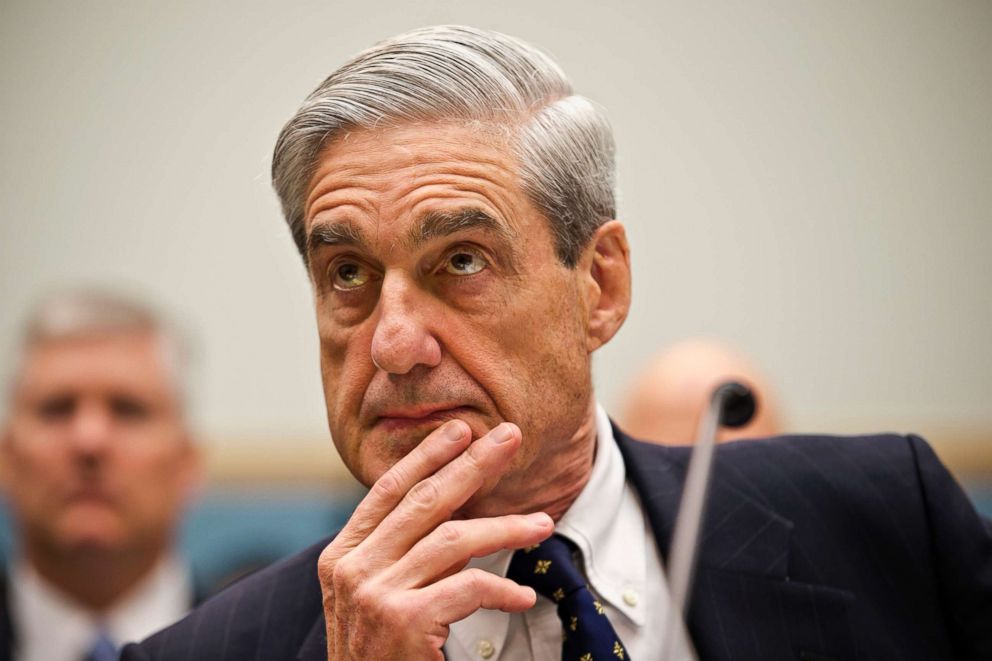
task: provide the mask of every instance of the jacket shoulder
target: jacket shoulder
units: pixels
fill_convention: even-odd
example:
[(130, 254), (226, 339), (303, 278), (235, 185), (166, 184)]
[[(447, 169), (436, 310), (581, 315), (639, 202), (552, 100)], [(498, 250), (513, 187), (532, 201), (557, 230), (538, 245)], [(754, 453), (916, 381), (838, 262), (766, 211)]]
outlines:
[(197, 607), (177, 623), (155, 634), (140, 644), (126, 646), (121, 657), (122, 661), (170, 661), (174, 659), (194, 659), (205, 661), (216, 659), (262, 659), (274, 661), (294, 658), (322, 609), (321, 595), (316, 566), (319, 555), (329, 542), (328, 538), (294, 555), (282, 560), (235, 583)]

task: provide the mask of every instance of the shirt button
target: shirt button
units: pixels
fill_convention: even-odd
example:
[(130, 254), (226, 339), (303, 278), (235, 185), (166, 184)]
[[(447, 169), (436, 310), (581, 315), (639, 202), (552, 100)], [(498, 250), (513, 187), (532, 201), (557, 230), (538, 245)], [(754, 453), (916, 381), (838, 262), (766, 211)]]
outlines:
[(477, 646), (477, 651), (480, 657), (484, 659), (488, 659), (493, 656), (495, 649), (494, 645), (488, 640), (480, 640)]
[(637, 605), (638, 601), (638, 593), (632, 589), (628, 589), (624, 591), (622, 596), (623, 600), (627, 605), (632, 607)]

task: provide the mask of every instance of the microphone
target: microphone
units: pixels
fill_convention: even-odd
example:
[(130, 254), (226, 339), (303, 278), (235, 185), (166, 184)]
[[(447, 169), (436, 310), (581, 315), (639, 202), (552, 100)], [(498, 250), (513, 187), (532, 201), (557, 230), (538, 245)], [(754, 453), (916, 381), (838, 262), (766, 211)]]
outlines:
[[(664, 630), (662, 660), (669, 661), (675, 651), (674, 640), (676, 631), (681, 629), (694, 573), (699, 534), (705, 512), (705, 502), (717, 433), (721, 427), (739, 428), (747, 424), (753, 417), (757, 409), (757, 401), (750, 389), (741, 383), (730, 381), (722, 384), (715, 389), (700, 424), (697, 440), (690, 457), (686, 480), (677, 516), (668, 558), (668, 580), (671, 599)], [(687, 635), (691, 657), (696, 658)]]

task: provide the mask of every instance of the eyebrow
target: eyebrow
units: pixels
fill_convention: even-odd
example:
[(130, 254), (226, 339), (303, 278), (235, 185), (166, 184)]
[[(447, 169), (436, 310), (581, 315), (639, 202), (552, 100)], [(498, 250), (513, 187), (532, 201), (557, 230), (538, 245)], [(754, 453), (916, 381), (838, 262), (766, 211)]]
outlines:
[(493, 234), (504, 242), (510, 242), (516, 235), (505, 225), (487, 213), (477, 208), (464, 208), (463, 209), (432, 211), (425, 213), (409, 232), (407, 238), (408, 243), (414, 248), (431, 240), (470, 230), (481, 230)]
[[(516, 235), (506, 225), (480, 209), (471, 207), (461, 209), (429, 211), (422, 215), (419, 220), (408, 232), (406, 239), (409, 246), (416, 248), (431, 240), (470, 230), (481, 230), (492, 234), (505, 243), (511, 243)], [(311, 228), (307, 236), (306, 245), (307, 258), (322, 246), (353, 246), (369, 250), (370, 243), (361, 228), (349, 222), (317, 221)]]
[(325, 222), (316, 222), (311, 228), (307, 237), (306, 248), (308, 257), (321, 246), (342, 245), (356, 246), (365, 248), (369, 246), (363, 231), (358, 227), (350, 223), (344, 222)]

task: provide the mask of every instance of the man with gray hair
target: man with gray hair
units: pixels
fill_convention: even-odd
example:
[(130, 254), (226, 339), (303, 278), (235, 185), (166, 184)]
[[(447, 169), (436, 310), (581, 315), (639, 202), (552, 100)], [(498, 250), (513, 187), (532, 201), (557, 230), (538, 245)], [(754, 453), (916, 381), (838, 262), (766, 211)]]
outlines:
[(117, 658), (117, 648), (124, 642), (145, 636), (179, 618), (193, 605), (192, 575), (173, 550), (182, 508), (199, 479), (198, 450), (192, 445), (183, 414), (182, 346), (177, 335), (145, 307), (115, 295), (96, 291), (63, 292), (40, 303), (30, 317), (9, 388), (9, 412), (0, 430), (0, 477), (16, 527), (19, 551), (13, 561), (0, 604), (0, 658), (27, 661), (109, 661)]
[[(630, 299), (629, 249), (623, 226), (614, 216), (612, 136), (599, 110), (574, 92), (560, 68), (541, 51), (506, 35), (463, 27), (435, 27), (400, 35), (357, 56), (323, 81), (283, 129), (273, 154), (273, 181), (314, 288), (328, 424), (341, 458), (370, 491), (339, 534), (236, 585), (176, 625), (123, 653), (127, 661), (386, 659), (662, 659), (664, 620), (670, 609), (664, 564), (687, 463), (687, 450), (638, 443), (614, 427), (592, 394), (591, 354), (614, 336), (627, 315)], [(914, 437), (885, 436), (868, 439), (796, 438), (725, 445), (719, 450), (687, 631), (701, 659), (807, 659), (992, 657), (992, 536), (925, 443)], [(673, 658), (687, 658), (688, 648), (679, 638)]]

